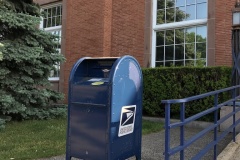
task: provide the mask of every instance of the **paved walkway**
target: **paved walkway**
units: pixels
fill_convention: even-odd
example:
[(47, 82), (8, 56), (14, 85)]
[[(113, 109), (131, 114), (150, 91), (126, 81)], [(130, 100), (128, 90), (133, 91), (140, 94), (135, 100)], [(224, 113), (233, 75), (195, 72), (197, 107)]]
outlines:
[[(164, 150), (164, 129), (163, 131), (156, 133), (149, 134), (142, 137), (142, 160), (163, 160), (164, 158), (163, 154)], [(195, 155), (207, 144), (212, 140), (213, 140), (213, 132), (208, 134), (193, 144), (186, 150), (185, 151), (185, 159), (188, 160), (192, 158)], [(220, 142), (217, 146), (217, 154), (221, 153), (222, 150), (228, 145), (231, 140), (232, 135), (230, 134)], [(171, 133), (171, 146), (175, 146), (179, 145), (179, 129), (173, 129)], [(185, 139), (188, 139), (194, 135), (202, 130), (202, 129), (190, 127), (186, 127), (185, 134)], [(209, 150), (209, 151), (203, 158), (204, 160), (208, 160), (213, 159), (213, 150)], [(39, 159), (40, 160), (65, 160), (65, 156), (63, 154), (62, 156), (52, 157), (53, 158)], [(179, 160), (179, 154), (175, 154), (171, 159), (172, 160)], [(131, 160), (136, 158), (130, 158)]]

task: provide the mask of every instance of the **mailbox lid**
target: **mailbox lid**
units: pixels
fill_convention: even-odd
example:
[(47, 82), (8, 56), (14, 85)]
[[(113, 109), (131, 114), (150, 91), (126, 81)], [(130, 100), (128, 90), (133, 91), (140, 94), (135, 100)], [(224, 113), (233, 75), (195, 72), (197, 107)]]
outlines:
[(86, 58), (81, 58), (74, 66), (70, 74), (69, 83), (69, 102), (77, 102), (95, 104), (105, 104), (109, 103), (109, 73), (111, 72), (112, 68), (113, 65), (118, 58), (116, 57), (93, 58), (85, 57)]
[(114, 63), (118, 58), (114, 57), (116, 58), (108, 57), (110, 58), (93, 58), (85, 57), (78, 60), (73, 67), (71, 71), (69, 80), (70, 84), (73, 84), (81, 82), (85, 80), (85, 78), (107, 78), (110, 76), (108, 76), (111, 70)]

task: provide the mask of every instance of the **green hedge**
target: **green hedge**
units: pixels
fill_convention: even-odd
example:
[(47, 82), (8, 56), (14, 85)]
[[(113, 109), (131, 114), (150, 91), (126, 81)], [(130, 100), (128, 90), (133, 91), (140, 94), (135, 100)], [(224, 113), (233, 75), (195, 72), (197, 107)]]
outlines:
[[(151, 116), (159, 116), (164, 117), (164, 106), (161, 102), (161, 100), (171, 99), (175, 99), (184, 98), (216, 90), (224, 88), (231, 86), (231, 67), (174, 67), (168, 68), (162, 67), (160, 68), (149, 68), (143, 69), (143, 114)], [(213, 97), (209, 97), (203, 99), (186, 104), (186, 118), (192, 115), (200, 112), (208, 108), (212, 107), (213, 103)], [(178, 104), (172, 107), (171, 112), (174, 118), (178, 118), (180, 109)], [(223, 94), (219, 95), (219, 102), (222, 102), (228, 99), (230, 95), (228, 92)]]

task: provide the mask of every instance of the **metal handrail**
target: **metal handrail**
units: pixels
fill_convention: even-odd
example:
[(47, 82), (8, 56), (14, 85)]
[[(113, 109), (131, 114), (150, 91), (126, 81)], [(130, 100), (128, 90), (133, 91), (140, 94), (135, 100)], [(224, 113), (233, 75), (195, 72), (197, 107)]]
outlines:
[(210, 92), (194, 96), (181, 99), (176, 99), (166, 100), (162, 100), (161, 103), (166, 103), (164, 104), (169, 103), (173, 104), (180, 103), (184, 103), (189, 102), (195, 100), (201, 99), (206, 97), (211, 96), (215, 94), (217, 94), (227, 91), (237, 88), (240, 88), (240, 85), (236, 85), (238, 86), (234, 86), (223, 89)]
[[(238, 85), (214, 91), (198, 95), (181, 99), (162, 100), (161, 102), (165, 104), (165, 150), (164, 154), (165, 156), (165, 160), (169, 160), (172, 155), (180, 151), (180, 160), (184, 160), (184, 151), (186, 148), (212, 130), (214, 130), (214, 136), (213, 141), (206, 145), (203, 149), (199, 151), (200, 152), (191, 159), (199, 160), (203, 156), (214, 146), (214, 159), (218, 158), (217, 157), (217, 146), (218, 142), (224, 138), (228, 133), (232, 131), (232, 140), (235, 141), (236, 134), (235, 127), (240, 123), (240, 119), (236, 121), (235, 116), (236, 112), (240, 112), (240, 108), (236, 109), (236, 102), (240, 97), (240, 95), (236, 96), (236, 89), (240, 89), (240, 85)], [(195, 135), (187, 141), (184, 140), (185, 131), (184, 126), (189, 123), (206, 115), (210, 113), (214, 113), (214, 123)], [(214, 106), (204, 111), (187, 118), (185, 118), (185, 103), (205, 98), (210, 96), (214, 96)], [(170, 130), (177, 127), (180, 127), (180, 145), (176, 147), (170, 148)], [(171, 113), (170, 112), (171, 104), (180, 104), (180, 122), (170, 123), (170, 117)], [(219, 120), (218, 114), (218, 110), (224, 106), (230, 104), (228, 103), (232, 103), (233, 107), (233, 111), (220, 119)], [(218, 131), (217, 129), (219, 125), (225, 121), (232, 116), (233, 121), (232, 125), (231, 125), (222, 133), (218, 137), (217, 133)], [(222, 103), (218, 104), (218, 94), (228, 91), (232, 91), (232, 98)]]

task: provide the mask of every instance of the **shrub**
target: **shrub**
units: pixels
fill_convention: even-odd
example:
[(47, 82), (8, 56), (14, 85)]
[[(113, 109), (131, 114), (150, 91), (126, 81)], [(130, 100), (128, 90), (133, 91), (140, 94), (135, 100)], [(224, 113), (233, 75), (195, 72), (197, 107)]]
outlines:
[[(143, 69), (143, 114), (153, 116), (164, 116), (164, 106), (161, 102), (161, 100), (172, 99), (177, 99), (184, 98), (208, 92), (224, 88), (231, 86), (231, 67), (173, 67), (167, 68), (163, 67), (161, 68), (149, 68)], [(213, 97), (210, 97), (203, 99), (186, 104), (186, 111), (185, 113), (187, 117), (200, 112), (212, 106), (213, 102)], [(171, 112), (175, 118), (179, 117), (180, 108), (173, 106)], [(227, 93), (219, 95), (219, 102), (226, 101), (229, 95)]]

